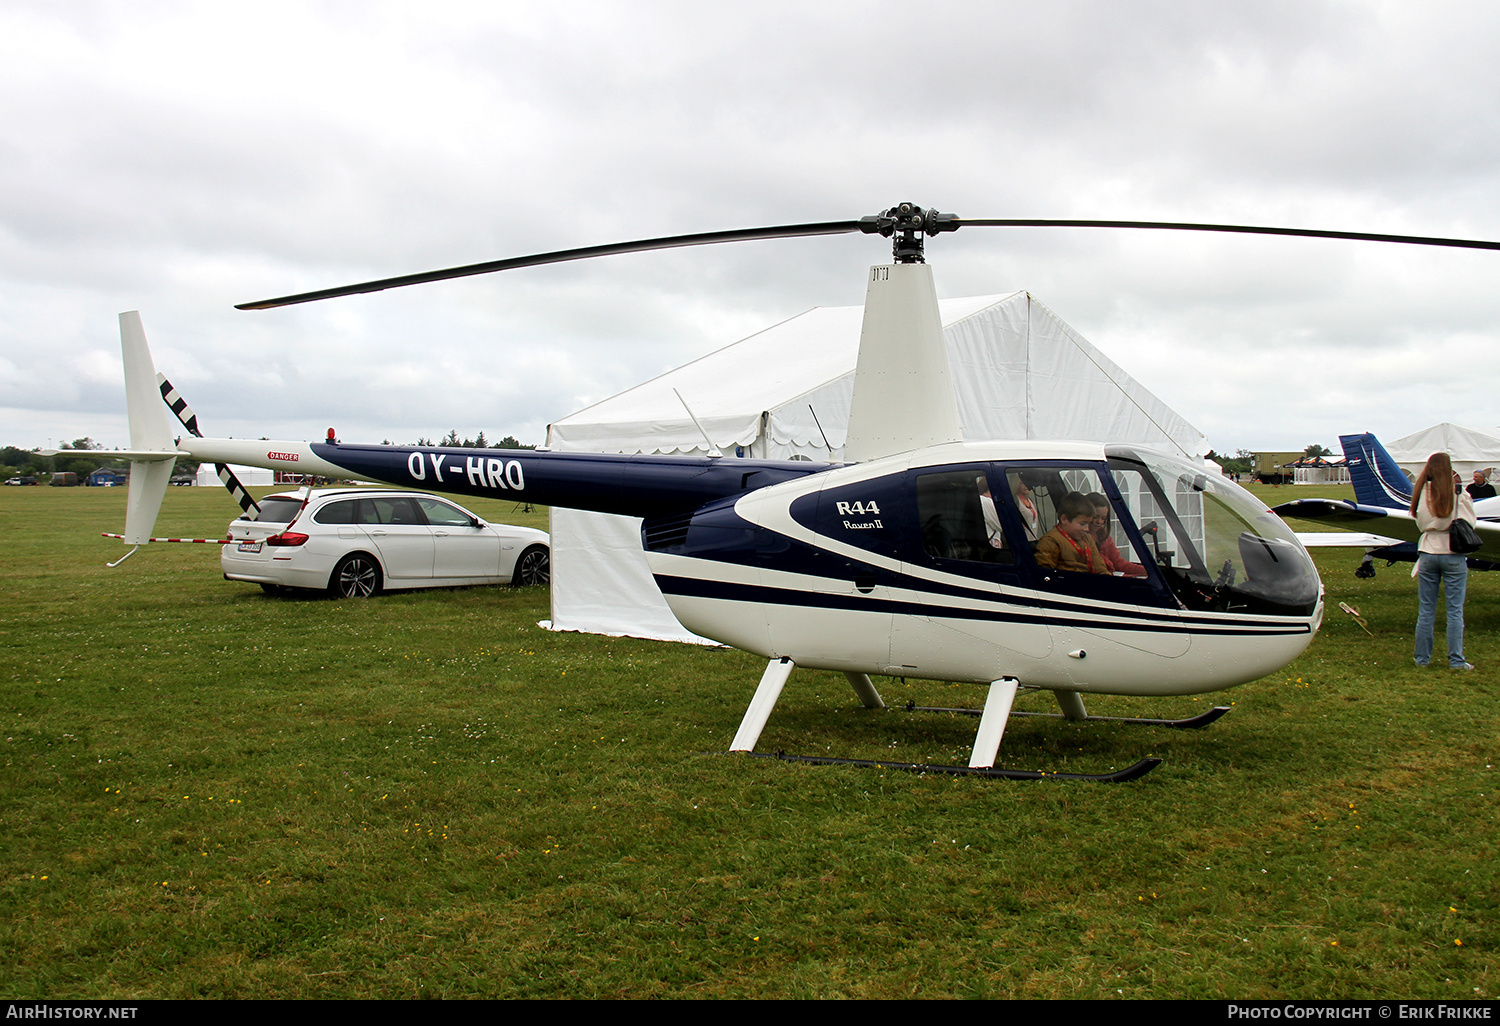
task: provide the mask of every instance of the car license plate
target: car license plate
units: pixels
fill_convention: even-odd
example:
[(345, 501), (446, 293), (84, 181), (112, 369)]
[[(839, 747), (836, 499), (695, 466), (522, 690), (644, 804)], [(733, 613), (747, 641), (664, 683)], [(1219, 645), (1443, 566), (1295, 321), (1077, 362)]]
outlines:
[(237, 550), (241, 552), (258, 553), (262, 550), (262, 542), (258, 541), (254, 542), (240, 542)]

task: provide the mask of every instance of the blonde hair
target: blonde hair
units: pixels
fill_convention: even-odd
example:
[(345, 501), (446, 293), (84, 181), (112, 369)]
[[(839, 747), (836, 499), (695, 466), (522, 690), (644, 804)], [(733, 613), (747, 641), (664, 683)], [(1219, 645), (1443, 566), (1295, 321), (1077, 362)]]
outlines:
[(1450, 517), (1454, 512), (1456, 490), (1454, 484), (1454, 474), (1450, 458), (1446, 452), (1439, 452), (1431, 455), (1414, 483), (1410, 512), (1415, 517), (1425, 487), (1433, 486), (1428, 502), (1431, 513), (1437, 518)]

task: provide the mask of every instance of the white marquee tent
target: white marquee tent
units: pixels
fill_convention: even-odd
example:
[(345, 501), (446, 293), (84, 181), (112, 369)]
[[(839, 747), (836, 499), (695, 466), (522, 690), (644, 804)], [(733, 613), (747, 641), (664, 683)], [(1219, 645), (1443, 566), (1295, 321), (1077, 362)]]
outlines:
[[(863, 311), (861, 307), (814, 309), (549, 425), (547, 446), (558, 451), (707, 454), (707, 446), (688, 409), (726, 457), (842, 460)], [(1068, 439), (1141, 442), (1196, 456), (1204, 452), (1205, 437), (1025, 291), (1004, 295), (941, 301), (940, 311), (965, 439)], [(638, 519), (558, 509), (552, 510), (552, 628), (683, 641), (702, 641), (678, 624), (653, 583), (640, 546)]]
[[(274, 484), (274, 472), (267, 468), (249, 467), (231, 465), (231, 469), (242, 483), (248, 487)], [(199, 486), (221, 488), (225, 487), (218, 477), (214, 463), (200, 463), (196, 475), (195, 484)]]
[(1500, 467), (1500, 429), (1474, 429), (1447, 423), (1441, 423), (1385, 444), (1387, 450), (1402, 468), (1414, 477), (1423, 469), (1429, 456), (1437, 452), (1448, 452), (1455, 471), (1467, 478), (1476, 470)]

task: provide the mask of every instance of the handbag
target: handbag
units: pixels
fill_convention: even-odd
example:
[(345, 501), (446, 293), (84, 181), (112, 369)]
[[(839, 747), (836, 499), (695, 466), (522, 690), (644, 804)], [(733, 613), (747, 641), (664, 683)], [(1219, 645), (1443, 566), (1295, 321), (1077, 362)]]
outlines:
[(1450, 550), (1455, 554), (1465, 555), (1478, 550), (1482, 545), (1481, 539), (1474, 527), (1461, 517), (1455, 516), (1449, 528), (1449, 538)]

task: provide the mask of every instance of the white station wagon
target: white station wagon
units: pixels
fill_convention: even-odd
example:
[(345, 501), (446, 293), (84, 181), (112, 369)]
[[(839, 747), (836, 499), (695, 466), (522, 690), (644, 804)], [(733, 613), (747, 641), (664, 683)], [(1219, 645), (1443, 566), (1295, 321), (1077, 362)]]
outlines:
[(517, 526), (489, 524), (443, 497), (415, 492), (338, 488), (292, 493), (270, 495), (259, 501), (259, 515), (232, 521), (220, 558), (225, 579), (260, 584), (268, 593), (290, 588), (325, 590), (338, 597), (369, 597), (384, 590), (493, 584), (542, 585), (549, 583), (549, 537), (546, 532)]

